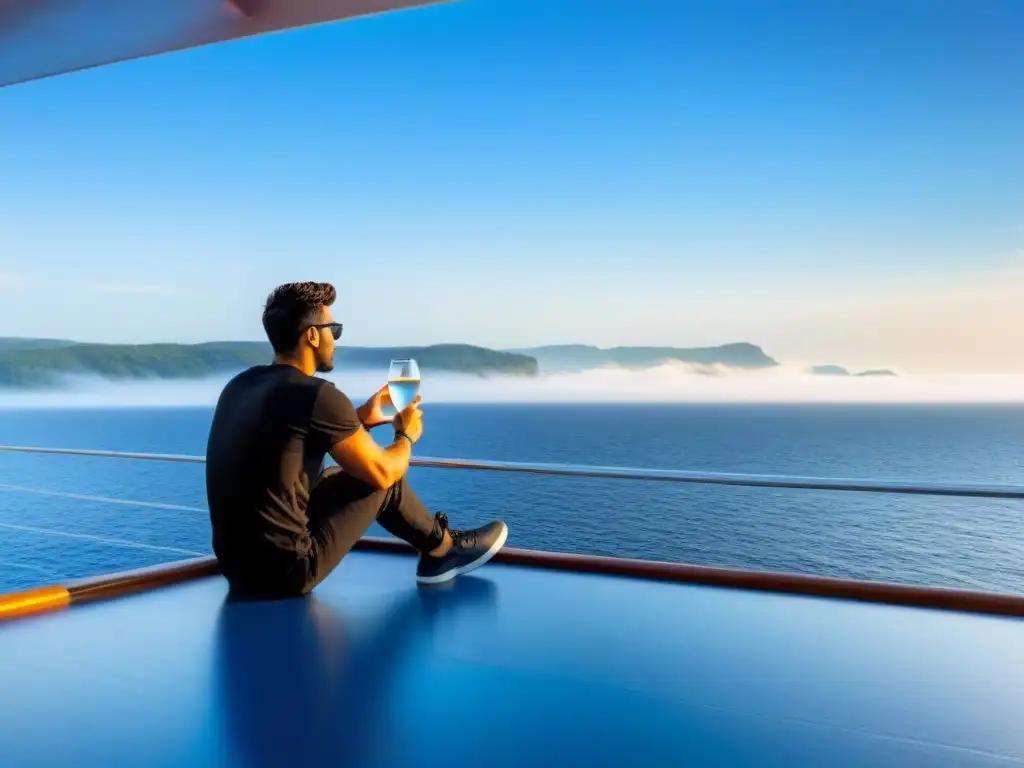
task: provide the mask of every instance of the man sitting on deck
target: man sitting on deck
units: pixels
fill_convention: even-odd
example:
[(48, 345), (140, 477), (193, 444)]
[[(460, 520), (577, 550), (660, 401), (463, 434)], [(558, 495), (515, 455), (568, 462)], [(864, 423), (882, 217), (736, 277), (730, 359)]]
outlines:
[[(329, 283), (303, 282), (279, 286), (267, 299), (262, 322), (275, 354), (272, 364), (255, 366), (235, 377), (225, 387), (216, 406), (207, 447), (206, 481), (214, 551), (234, 592), (264, 597), (283, 597), (308, 593), (338, 565), (374, 520), (420, 552), (416, 578), (422, 583), (441, 583), (484, 564), (504, 545), (508, 527), (500, 520), (470, 531), (449, 530), (445, 514), (431, 515), (406, 481), (411, 452), (423, 431), (419, 397), (391, 420), (381, 410), (390, 400), (385, 386), (358, 409), (333, 383), (313, 375), (333, 370), (333, 354), (343, 326), (331, 317), (337, 291)], [(366, 430), (391, 422), (396, 434), (391, 445), (382, 449)], [(322, 471), (327, 453), (339, 465)]]

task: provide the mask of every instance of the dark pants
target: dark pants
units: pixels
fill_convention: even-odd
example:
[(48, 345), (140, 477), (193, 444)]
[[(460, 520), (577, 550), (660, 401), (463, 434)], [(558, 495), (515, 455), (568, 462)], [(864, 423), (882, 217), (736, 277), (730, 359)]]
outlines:
[(266, 568), (258, 566), (242, 578), (230, 579), (232, 592), (236, 597), (254, 599), (285, 597), (308, 593), (333, 571), (375, 520), (388, 532), (407, 542), (420, 552), (430, 552), (442, 543), (444, 534), (440, 524), (415, 494), (404, 477), (394, 485), (384, 490), (377, 489), (343, 472), (337, 467), (330, 467), (320, 474), (311, 488), (307, 511), (309, 522), (309, 551), (281, 568), (268, 563)]
[(428, 552), (439, 546), (443, 540), (443, 532), (438, 522), (416, 495), (404, 477), (386, 490), (376, 489), (343, 472), (337, 467), (330, 467), (322, 472), (313, 485), (307, 510), (312, 548), (306, 558), (307, 571), (303, 593), (308, 592), (330, 574), (375, 520), (389, 533), (407, 542), (420, 552)]

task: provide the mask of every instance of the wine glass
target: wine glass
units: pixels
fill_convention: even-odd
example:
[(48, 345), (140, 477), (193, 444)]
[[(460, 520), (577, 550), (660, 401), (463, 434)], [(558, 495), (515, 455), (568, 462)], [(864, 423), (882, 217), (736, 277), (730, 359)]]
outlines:
[(420, 388), (420, 370), (415, 359), (398, 359), (391, 361), (388, 382), (389, 394), (396, 411), (404, 410), (416, 397)]

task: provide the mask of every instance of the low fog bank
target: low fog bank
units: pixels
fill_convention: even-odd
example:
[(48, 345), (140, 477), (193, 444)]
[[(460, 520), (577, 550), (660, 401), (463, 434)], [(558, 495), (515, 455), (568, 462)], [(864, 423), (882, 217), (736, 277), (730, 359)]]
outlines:
[[(532, 378), (508, 376), (481, 377), (455, 374), (425, 373), (421, 390), (426, 403), (643, 403), (648, 402), (723, 403), (1024, 403), (1024, 374), (928, 374), (891, 377), (845, 377), (812, 375), (801, 369), (782, 367), (757, 371), (697, 367), (680, 363), (639, 370), (604, 368), (577, 373), (547, 374)], [(153, 380), (111, 381), (96, 377), (73, 377), (63, 380), (60, 387), (38, 390), (0, 390), (0, 408), (90, 408), (95, 407), (212, 406), (229, 375), (196, 380)], [(338, 370), (327, 376), (358, 403), (386, 382), (386, 372), (365, 370)]]

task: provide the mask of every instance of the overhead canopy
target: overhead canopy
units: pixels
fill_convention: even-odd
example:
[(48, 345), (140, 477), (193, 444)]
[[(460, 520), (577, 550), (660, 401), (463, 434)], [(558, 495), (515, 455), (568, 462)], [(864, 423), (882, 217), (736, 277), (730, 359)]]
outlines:
[(435, 3), (441, 0), (0, 0), (0, 87), (105, 64), (286, 29)]

